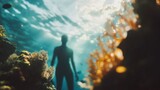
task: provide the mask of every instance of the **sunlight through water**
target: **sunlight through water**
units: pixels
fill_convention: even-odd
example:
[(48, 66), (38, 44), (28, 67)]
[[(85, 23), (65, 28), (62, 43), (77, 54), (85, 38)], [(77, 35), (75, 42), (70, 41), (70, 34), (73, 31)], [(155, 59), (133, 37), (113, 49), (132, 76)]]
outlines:
[[(134, 23), (133, 25), (136, 15), (132, 15), (124, 17), (122, 16), (127, 15), (128, 11), (133, 9), (131, 6), (130, 0), (73, 0), (37, 0), (39, 1), (29, 0), (2, 0), (1, 3), (10, 3), (13, 7), (9, 9), (0, 9), (0, 13), (1, 13), (0, 17), (3, 21), (0, 22), (6, 29), (7, 35), (11, 41), (16, 44), (18, 50), (27, 50), (31, 52), (38, 51), (43, 49), (48, 51), (49, 57), (48, 63), (49, 65), (51, 60), (54, 47), (61, 44), (60, 39), (62, 34), (67, 34), (69, 38), (68, 46), (72, 48), (74, 52), (74, 55), (77, 71), (81, 72), (79, 74), (80, 79), (84, 78), (88, 75), (87, 68), (88, 68), (87, 64), (87, 60), (91, 52), (98, 48), (98, 42), (97, 38), (103, 36), (105, 32), (110, 33), (108, 34), (117, 33), (117, 31), (114, 32), (113, 28), (117, 29), (117, 28), (123, 32), (119, 37), (123, 36), (124, 38), (127, 37), (126, 31), (133, 27)], [(113, 38), (107, 38), (103, 39), (112, 42)], [(133, 21), (131, 21), (127, 18), (133, 18)], [(117, 54), (120, 58), (121, 53)], [(115, 27), (112, 26), (113, 23)], [(116, 26), (121, 26), (120, 28)], [(124, 18), (120, 20), (120, 18)]]

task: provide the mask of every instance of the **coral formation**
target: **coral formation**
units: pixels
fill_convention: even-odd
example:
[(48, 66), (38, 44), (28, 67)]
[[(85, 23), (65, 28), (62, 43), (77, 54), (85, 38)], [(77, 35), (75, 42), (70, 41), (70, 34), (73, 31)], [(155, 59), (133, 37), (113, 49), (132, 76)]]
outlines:
[(160, 45), (159, 40), (160, 42), (160, 35), (159, 37), (160, 32), (159, 29), (160, 29), (159, 25), (160, 21), (160, 11), (159, 0), (132, 0), (134, 1), (132, 4), (134, 7), (133, 11), (139, 15), (139, 19), (138, 20), (142, 27), (135, 31), (134, 30), (130, 30), (126, 39), (123, 40), (118, 47), (123, 51), (124, 59), (124, 60), (119, 64), (123, 66), (128, 70), (124, 73), (120, 73), (122, 74), (116, 73), (117, 69), (112, 69), (108, 74), (104, 76), (100, 85), (94, 87), (94, 90), (160, 90), (160, 85), (159, 87), (160, 80), (159, 75), (160, 77), (160, 71), (157, 69), (160, 68), (159, 63), (160, 63), (159, 58)]
[[(107, 21), (109, 25), (107, 26), (111, 27), (111, 32), (107, 32), (109, 31), (107, 29), (101, 37), (98, 37), (98, 44), (100, 48), (100, 51), (96, 50), (95, 52), (91, 53), (89, 60), (89, 75), (93, 83), (94, 88), (95, 87), (98, 86), (101, 82), (103, 77), (108, 74), (110, 70), (116, 68), (120, 68), (116, 66), (118, 66), (120, 62), (122, 62), (124, 58), (122, 50), (119, 48), (118, 47), (121, 42), (127, 37), (127, 32), (131, 27), (133, 30), (137, 30), (141, 26), (137, 24), (137, 21), (138, 15), (137, 15), (133, 12), (133, 8), (129, 2), (125, 1), (123, 2), (122, 3), (123, 8), (124, 6), (125, 11), (121, 11), (117, 12), (116, 19), (117, 19), (117, 23), (113, 22), (116, 20), (109, 20)], [(126, 68), (122, 66), (120, 67), (123, 67), (123, 74), (126, 70)], [(122, 68), (116, 70), (120, 70), (116, 73), (122, 72)]]
[[(48, 55), (47, 57), (47, 52), (43, 50), (42, 51), (30, 53), (30, 52), (24, 50), (19, 54), (14, 53), (15, 49), (15, 47), (5, 39), (2, 39), (3, 37), (0, 37), (1, 38), (0, 45), (1, 45), (0, 50), (0, 57), (1, 61), (0, 66), (0, 90), (55, 90), (55, 89), (51, 82), (52, 77), (53, 73), (53, 67), (48, 67), (47, 63)], [(4, 36), (2, 32), (1, 35), (1, 36), (3, 35)]]
[(0, 38), (5, 37), (6, 36), (4, 32), (5, 32), (3, 27), (4, 26), (0, 25)]

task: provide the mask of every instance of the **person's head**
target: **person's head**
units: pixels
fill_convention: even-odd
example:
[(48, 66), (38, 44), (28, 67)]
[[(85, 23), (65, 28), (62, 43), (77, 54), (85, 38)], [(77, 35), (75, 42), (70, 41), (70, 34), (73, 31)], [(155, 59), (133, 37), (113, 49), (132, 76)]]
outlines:
[(66, 45), (66, 44), (68, 40), (68, 36), (66, 35), (62, 35), (61, 39), (62, 45)]

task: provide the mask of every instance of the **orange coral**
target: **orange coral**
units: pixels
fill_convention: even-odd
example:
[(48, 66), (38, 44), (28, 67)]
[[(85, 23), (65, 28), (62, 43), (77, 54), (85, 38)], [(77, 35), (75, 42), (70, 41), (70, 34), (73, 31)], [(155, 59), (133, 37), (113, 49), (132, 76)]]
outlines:
[(92, 80), (93, 80), (93, 84), (96, 85), (97, 85), (101, 82), (101, 78), (102, 79), (104, 75), (106, 75), (109, 71), (111, 69), (115, 66), (122, 60), (123, 60), (123, 54), (121, 50), (122, 49), (116, 48), (112, 48), (115, 47), (115, 42), (113, 45), (113, 42), (110, 48), (112, 50), (109, 52), (103, 47), (107, 44), (105, 44), (99, 39), (98, 38), (99, 42), (99, 46), (101, 47), (101, 51), (97, 51), (93, 52), (90, 56), (89, 63), (88, 61), (89, 65), (89, 73), (90, 73), (89, 75)]

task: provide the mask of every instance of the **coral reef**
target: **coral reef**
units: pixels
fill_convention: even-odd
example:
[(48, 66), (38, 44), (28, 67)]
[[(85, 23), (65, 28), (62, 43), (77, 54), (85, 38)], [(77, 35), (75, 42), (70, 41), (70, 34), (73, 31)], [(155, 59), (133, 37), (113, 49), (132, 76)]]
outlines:
[(123, 60), (124, 58), (122, 50), (118, 47), (121, 42), (127, 37), (127, 31), (132, 28), (134, 30), (136, 30), (141, 27), (137, 22), (137, 20), (139, 16), (136, 14), (134, 12), (130, 2), (128, 2), (125, 0), (125, 1), (121, 3), (124, 9), (124, 10), (117, 12), (116, 18), (117, 22), (116, 24), (115, 21), (116, 20), (108, 20), (107, 23), (108, 25), (105, 27), (111, 27), (111, 29), (109, 33), (107, 29), (102, 36), (98, 37), (98, 44), (100, 48), (99, 49), (101, 50), (95, 50), (95, 52), (91, 53), (89, 60), (89, 78), (90, 76), (92, 83), (93, 81), (93, 87), (95, 87), (99, 85), (104, 77), (106, 75), (111, 71), (109, 70), (116, 69), (117, 71), (117, 73), (125, 73), (127, 70), (127, 68), (123, 66), (119, 66), (119, 65)]
[[(37, 52), (31, 53), (30, 53), (27, 51), (22, 51), (20, 55), (14, 54), (11, 55), (7, 60), (7, 61), (0, 66), (0, 82), (1, 80), (0, 88), (5, 88), (9, 87), (13, 89), (20, 90), (24, 89), (27, 90), (55, 90), (55, 89), (51, 82), (50, 82), (52, 78), (53, 71), (53, 67), (48, 67), (46, 63), (47, 57), (47, 53), (44, 51)], [(6, 86), (8, 87), (5, 87)]]
[(132, 30), (128, 31), (128, 33), (127, 38), (122, 41), (118, 47), (123, 51), (124, 59), (119, 65), (120, 65), (124, 66), (127, 70), (126, 72), (122, 73), (121, 74), (117, 73), (116, 68), (114, 68), (104, 76), (101, 82), (99, 85), (94, 87), (94, 90), (160, 90), (160, 85), (159, 87), (160, 80), (159, 75), (160, 77), (160, 71), (158, 70), (160, 61), (159, 60), (160, 42), (159, 44), (160, 38), (159, 34), (160, 34), (159, 28), (160, 29), (159, 25), (160, 21), (160, 11), (159, 0), (132, 0), (134, 1), (132, 4), (134, 8), (133, 11), (139, 15), (139, 19), (138, 20), (141, 25), (141, 28), (137, 29), (136, 31)]
[(0, 90), (55, 90), (55, 89), (51, 82), (52, 77), (53, 73), (53, 67), (48, 67), (47, 63), (48, 55), (47, 57), (47, 52), (42, 50), (43, 51), (35, 52), (31, 53), (27, 51), (21, 51), (21, 53), (17, 55), (15, 52), (15, 48), (9, 41), (5, 41), (8, 39), (4, 39), (3, 31), (2, 33), (1, 31), (0, 52), (0, 57), (1, 61), (0, 66)]

